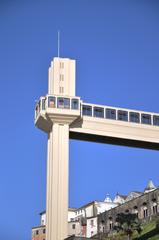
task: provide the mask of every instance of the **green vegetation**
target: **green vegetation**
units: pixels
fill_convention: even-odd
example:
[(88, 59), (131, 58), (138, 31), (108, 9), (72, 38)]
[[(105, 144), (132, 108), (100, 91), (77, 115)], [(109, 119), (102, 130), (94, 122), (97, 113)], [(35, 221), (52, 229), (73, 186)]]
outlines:
[[(139, 234), (135, 229), (132, 230), (131, 239), (134, 240), (159, 240), (159, 217), (155, 217), (149, 222), (141, 225), (142, 230)], [(129, 236), (128, 235), (126, 231), (120, 231), (113, 234), (113, 235), (109, 237), (104, 237), (100, 239), (104, 240), (127, 240)], [(134, 224), (133, 225), (134, 227)]]
[(135, 232), (137, 232), (139, 235), (142, 231), (142, 228), (140, 223), (138, 219), (136, 214), (126, 213), (127, 214), (123, 213), (122, 213), (118, 214), (118, 215), (116, 219), (116, 222), (119, 224), (113, 228), (116, 230), (118, 231), (116, 232), (121, 232), (126, 234), (128, 239), (129, 240), (131, 240), (134, 233)]

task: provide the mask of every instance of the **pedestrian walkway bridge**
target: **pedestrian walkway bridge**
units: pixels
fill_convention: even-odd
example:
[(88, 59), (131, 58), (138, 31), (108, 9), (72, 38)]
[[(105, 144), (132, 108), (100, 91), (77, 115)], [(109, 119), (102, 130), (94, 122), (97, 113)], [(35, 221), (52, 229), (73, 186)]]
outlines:
[(41, 97), (39, 101), (36, 106), (35, 113), (35, 122), (37, 126), (48, 133), (51, 126), (51, 121), (49, 126), (48, 122), (47, 113), (51, 111), (53, 115), (63, 116), (62, 115), (72, 116), (73, 115), (77, 116), (77, 118), (70, 126), (70, 138), (75, 139), (98, 142), (120, 145), (153, 149), (159, 150), (159, 114), (150, 112), (140, 111), (121, 108), (85, 103), (78, 97), (74, 97), (58, 96), (47, 95), (46, 97)]

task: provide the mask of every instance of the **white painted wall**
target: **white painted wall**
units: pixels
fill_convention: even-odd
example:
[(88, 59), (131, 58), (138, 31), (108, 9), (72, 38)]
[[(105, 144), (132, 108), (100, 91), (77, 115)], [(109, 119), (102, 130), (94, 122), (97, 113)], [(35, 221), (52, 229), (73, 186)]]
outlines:
[(74, 221), (76, 214), (75, 216), (75, 211), (73, 210), (68, 210), (68, 222)]
[(75, 60), (72, 60), (68, 58), (54, 58), (49, 69), (49, 77), (48, 92), (49, 94), (71, 96), (75, 96), (75, 77), (76, 71)]
[(41, 221), (40, 221), (42, 226), (45, 225), (46, 225), (46, 213), (42, 213), (41, 216)]
[(91, 217), (93, 218), (88, 218), (87, 221), (87, 230), (86, 237), (89, 238), (92, 236), (96, 235), (97, 233), (97, 217)]

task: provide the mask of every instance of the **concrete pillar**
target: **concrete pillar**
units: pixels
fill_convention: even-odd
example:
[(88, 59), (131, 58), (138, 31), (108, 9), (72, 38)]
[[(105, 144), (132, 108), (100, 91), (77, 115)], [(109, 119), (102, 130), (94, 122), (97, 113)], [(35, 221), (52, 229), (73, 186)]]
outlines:
[(48, 137), (48, 148), (47, 171), (47, 181), (46, 212), (46, 240), (62, 240), (67, 237), (68, 205), (68, 170), (69, 148), (69, 123), (58, 124), (60, 123), (53, 123), (51, 132)]

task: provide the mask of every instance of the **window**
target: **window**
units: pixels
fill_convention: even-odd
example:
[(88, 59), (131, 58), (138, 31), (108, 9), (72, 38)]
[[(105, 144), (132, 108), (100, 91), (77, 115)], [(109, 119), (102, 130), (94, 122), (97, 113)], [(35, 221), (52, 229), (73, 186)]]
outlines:
[(38, 104), (37, 106), (36, 104), (35, 114), (35, 118), (37, 118), (39, 110)]
[(92, 107), (87, 105), (83, 105), (82, 107), (82, 111), (83, 115), (90, 116), (92, 116)]
[(60, 68), (64, 68), (64, 62), (60, 62)]
[(98, 107), (94, 107), (94, 117), (103, 118), (104, 118), (104, 108)]
[(36, 235), (40, 234), (39, 233), (38, 229), (37, 231), (36, 229)]
[(113, 228), (113, 223), (111, 221), (109, 225), (110, 229), (111, 231)]
[(151, 115), (147, 114), (141, 114), (141, 122), (144, 124), (151, 124)]
[(72, 229), (75, 229), (76, 227), (76, 225), (74, 223), (72, 226)]
[(109, 119), (116, 119), (116, 110), (114, 109), (106, 109), (106, 118)]
[(48, 97), (48, 107), (53, 108), (55, 108), (55, 100), (56, 102), (55, 97)]
[(153, 125), (159, 126), (159, 116), (155, 116), (154, 114), (153, 119)]
[(38, 102), (39, 110), (41, 109), (41, 101)]
[(72, 99), (71, 102), (71, 108), (74, 109), (79, 109), (79, 100), (77, 99)]
[(46, 229), (43, 229), (43, 233), (44, 235), (46, 231), (44, 230)]
[(45, 110), (45, 99), (42, 99), (42, 110)]
[(140, 117), (139, 113), (134, 112), (130, 112), (129, 115), (129, 121), (132, 122), (139, 123), (140, 121)]
[(153, 206), (153, 214), (156, 214), (157, 212), (157, 204)]
[(60, 81), (64, 81), (64, 75), (62, 74), (60, 74)]
[(60, 87), (59, 90), (60, 93), (64, 93), (64, 87)]
[(144, 210), (143, 214), (144, 212), (144, 217), (145, 219), (148, 215), (148, 209), (146, 208), (144, 208), (143, 212)]
[(124, 121), (128, 121), (128, 112), (127, 111), (119, 110), (118, 111), (118, 120)]
[(139, 214), (137, 210), (135, 212), (137, 218), (139, 218)]
[(93, 228), (94, 224), (94, 220), (91, 220), (90, 226), (91, 225)]
[(68, 98), (63, 98), (59, 97), (57, 100), (57, 107), (60, 108), (65, 108), (69, 109), (70, 107), (70, 99)]

